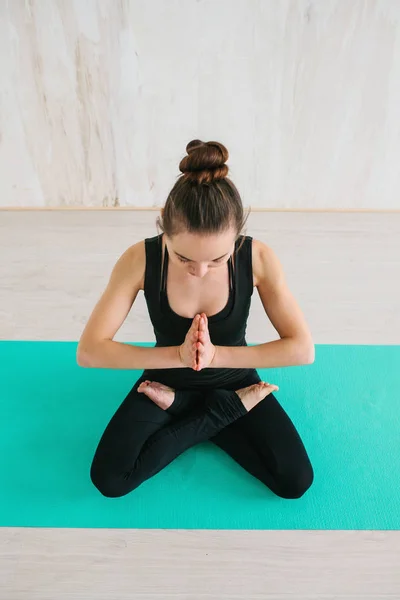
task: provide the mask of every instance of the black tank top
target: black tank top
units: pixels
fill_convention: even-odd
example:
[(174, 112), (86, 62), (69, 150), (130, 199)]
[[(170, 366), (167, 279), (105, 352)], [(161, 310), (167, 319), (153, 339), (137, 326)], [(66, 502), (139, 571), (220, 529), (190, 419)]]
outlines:
[[(245, 338), (247, 323), (253, 290), (252, 257), (252, 237), (242, 236), (236, 241), (234, 268), (230, 257), (228, 263), (230, 288), (228, 303), (219, 313), (208, 317), (208, 321), (211, 341), (218, 346), (247, 346)], [(169, 304), (166, 289), (168, 262), (168, 253), (166, 247), (164, 253), (164, 261), (162, 261), (162, 234), (145, 240), (146, 264), (144, 286), (144, 293), (156, 340), (156, 346), (177, 346), (182, 344), (193, 319), (180, 316), (173, 311)], [(198, 372), (188, 368), (151, 370), (144, 371), (145, 378), (158, 381), (175, 388), (186, 389), (196, 387), (223, 387), (224, 384), (238, 382), (246, 378), (253, 369), (224, 369), (207, 368)]]

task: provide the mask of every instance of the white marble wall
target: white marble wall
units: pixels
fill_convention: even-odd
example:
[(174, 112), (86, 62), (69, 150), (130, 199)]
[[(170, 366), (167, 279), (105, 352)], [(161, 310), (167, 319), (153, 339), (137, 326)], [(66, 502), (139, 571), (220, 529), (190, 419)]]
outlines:
[(246, 206), (285, 208), (400, 208), (400, 0), (7, 0), (0, 0), (0, 207), (115, 206), (161, 206), (179, 171), (177, 167), (189, 139), (221, 140), (231, 152), (231, 176), (240, 189)]

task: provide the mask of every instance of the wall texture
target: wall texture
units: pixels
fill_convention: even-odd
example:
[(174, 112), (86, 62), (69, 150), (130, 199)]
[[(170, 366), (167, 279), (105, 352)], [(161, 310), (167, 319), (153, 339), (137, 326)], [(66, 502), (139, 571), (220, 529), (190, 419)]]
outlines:
[(400, 0), (234, 0), (0, 0), (0, 207), (119, 206), (149, 207), (162, 205), (175, 180), (186, 143), (193, 138), (223, 141), (230, 151), (231, 176), (240, 189), (245, 204), (265, 208), (400, 208), (399, 194), (400, 184)]

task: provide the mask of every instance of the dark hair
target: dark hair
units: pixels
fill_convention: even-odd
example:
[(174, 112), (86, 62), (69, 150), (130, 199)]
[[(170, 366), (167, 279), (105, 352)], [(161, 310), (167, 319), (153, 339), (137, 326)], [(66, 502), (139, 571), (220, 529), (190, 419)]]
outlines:
[(216, 233), (227, 230), (232, 225), (240, 236), (249, 214), (245, 215), (241, 198), (237, 188), (227, 176), (229, 169), (225, 163), (229, 157), (228, 151), (224, 145), (218, 142), (212, 141), (205, 143), (199, 140), (193, 140), (186, 147), (187, 155), (180, 161), (179, 168), (182, 173), (169, 194), (164, 207), (163, 216), (157, 219), (157, 225), (167, 236), (171, 237), (183, 230), (195, 233)]

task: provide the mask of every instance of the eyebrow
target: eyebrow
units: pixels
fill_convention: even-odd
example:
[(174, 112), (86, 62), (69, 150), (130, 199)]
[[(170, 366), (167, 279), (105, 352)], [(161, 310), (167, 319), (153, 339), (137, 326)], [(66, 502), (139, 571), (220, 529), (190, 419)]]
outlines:
[[(188, 258), (174, 251), (176, 255), (183, 259), (188, 261), (191, 262), (195, 262)], [(227, 255), (229, 253), (225, 253), (225, 254), (217, 258), (212, 260), (211, 262), (213, 262), (219, 260)]]

